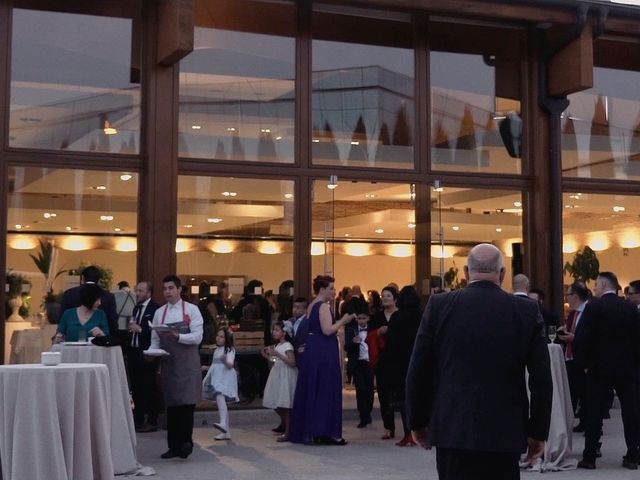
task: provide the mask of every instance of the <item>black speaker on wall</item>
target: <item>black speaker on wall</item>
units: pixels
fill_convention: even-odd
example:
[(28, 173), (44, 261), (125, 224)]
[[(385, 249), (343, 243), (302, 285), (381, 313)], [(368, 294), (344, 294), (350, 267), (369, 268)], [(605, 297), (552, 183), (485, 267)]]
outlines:
[(514, 276), (523, 272), (524, 247), (522, 243), (513, 243), (512, 246), (512, 260), (511, 258), (512, 274)]

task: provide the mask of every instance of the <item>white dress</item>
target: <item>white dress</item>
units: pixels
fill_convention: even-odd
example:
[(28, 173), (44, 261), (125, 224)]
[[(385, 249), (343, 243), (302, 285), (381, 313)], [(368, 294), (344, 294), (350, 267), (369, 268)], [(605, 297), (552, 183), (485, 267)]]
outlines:
[[(263, 399), (263, 406), (270, 409), (281, 408), (292, 408), (296, 386), (298, 371), (296, 367), (289, 367), (281, 358), (276, 357), (272, 367), (264, 390)], [(274, 349), (284, 356), (287, 351), (294, 351), (292, 344), (288, 342), (278, 344)]]
[[(235, 368), (228, 368), (222, 358), (225, 354), (224, 347), (217, 347), (214, 352), (211, 365), (203, 382), (204, 391), (209, 390), (210, 394), (206, 397), (214, 399), (217, 395), (222, 394), (228, 401), (238, 401), (238, 389), (237, 374)], [(227, 359), (227, 364), (233, 364), (235, 360), (235, 350), (232, 349), (226, 353)]]

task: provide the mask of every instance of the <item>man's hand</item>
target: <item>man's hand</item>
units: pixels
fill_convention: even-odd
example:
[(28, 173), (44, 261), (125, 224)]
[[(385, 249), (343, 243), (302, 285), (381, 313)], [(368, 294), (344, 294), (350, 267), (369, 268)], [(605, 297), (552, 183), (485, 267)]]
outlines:
[(418, 445), (426, 450), (431, 450), (432, 446), (429, 443), (427, 439), (427, 429), (425, 428), (420, 430), (412, 430), (411, 434), (413, 439)]
[(142, 330), (141, 326), (135, 323), (129, 323), (129, 331), (133, 333), (140, 333)]
[(573, 333), (570, 333), (562, 331), (563, 332), (557, 332), (557, 338), (562, 341), (566, 343), (573, 343), (575, 336)]
[(545, 442), (528, 437), (528, 442), (527, 461), (533, 464), (535, 460), (542, 457), (544, 453)]

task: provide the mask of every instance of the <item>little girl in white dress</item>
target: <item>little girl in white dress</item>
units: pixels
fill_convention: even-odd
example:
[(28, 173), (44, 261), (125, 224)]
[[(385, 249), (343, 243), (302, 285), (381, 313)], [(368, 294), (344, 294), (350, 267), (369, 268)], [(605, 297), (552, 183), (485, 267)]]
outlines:
[(275, 321), (272, 325), (272, 338), (276, 341), (276, 345), (265, 348), (262, 355), (273, 364), (263, 393), (263, 407), (275, 409), (281, 419), (282, 424), (285, 428), (284, 434), (277, 438), (277, 442), (284, 442), (289, 440), (290, 424), (289, 417), (293, 403), (298, 373), (294, 353), (294, 348), (290, 342), (282, 321)]
[(232, 332), (227, 327), (223, 327), (217, 332), (216, 339), (217, 348), (214, 352), (211, 365), (203, 381), (203, 397), (215, 400), (217, 404), (220, 418), (218, 423), (212, 424), (216, 428), (222, 432), (214, 437), (215, 440), (227, 440), (231, 439), (227, 406), (226, 401), (238, 401), (238, 389), (237, 374), (234, 367), (235, 357), (235, 352)]

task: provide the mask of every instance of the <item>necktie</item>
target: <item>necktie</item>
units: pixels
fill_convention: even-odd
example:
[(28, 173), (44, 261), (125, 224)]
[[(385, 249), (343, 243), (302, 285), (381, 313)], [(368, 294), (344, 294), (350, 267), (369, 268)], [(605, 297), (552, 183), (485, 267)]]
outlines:
[[(137, 304), (134, 308), (133, 314), (135, 321), (138, 326), (141, 322), (142, 312), (143, 311), (142, 304)], [(139, 335), (138, 333), (134, 333), (132, 339), (132, 347), (138, 347), (139, 345)]]
[[(575, 333), (575, 327), (576, 319), (578, 315), (578, 311), (572, 310), (569, 314), (567, 321), (568, 333)], [(567, 343), (565, 351), (565, 360), (573, 360), (572, 343)]]

